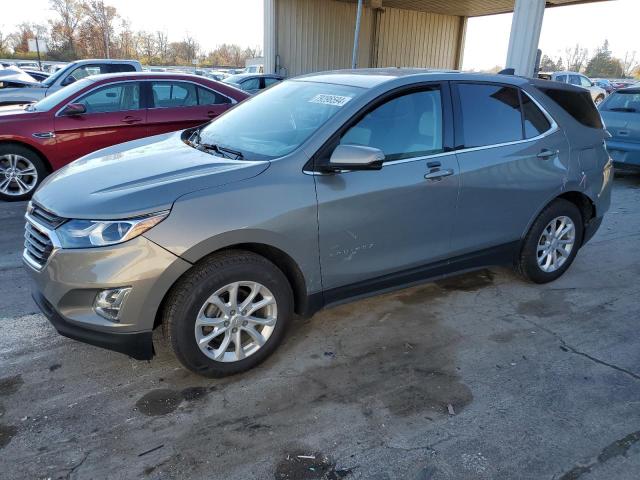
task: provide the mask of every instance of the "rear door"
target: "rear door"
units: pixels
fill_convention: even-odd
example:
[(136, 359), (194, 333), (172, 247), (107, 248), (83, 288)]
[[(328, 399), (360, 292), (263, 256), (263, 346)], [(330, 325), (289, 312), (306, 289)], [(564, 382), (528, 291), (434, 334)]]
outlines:
[(533, 216), (561, 187), (569, 165), (569, 147), (564, 135), (555, 124), (527, 94), (512, 86), (497, 84), (458, 82), (453, 84), (453, 94), (456, 123), (456, 145), (460, 146), (457, 154), (460, 166), (461, 188), (457, 217), (452, 236), (452, 248), (454, 255), (503, 246), (520, 239)]
[(375, 103), (364, 113), (345, 126), (317, 157), (316, 164), (326, 162), (338, 144), (352, 144), (380, 148), (386, 156), (380, 171), (354, 171), (315, 176), (318, 205), (320, 256), (326, 300), (331, 302), (342, 296), (350, 296), (418, 279), (426, 266), (447, 258), (450, 248), (451, 229), (455, 222), (459, 185), (458, 166), (455, 153), (444, 150), (453, 141), (449, 88), (446, 82), (400, 92)]
[(205, 123), (218, 116), (231, 106), (232, 100), (218, 92), (192, 82), (183, 81), (156, 80), (144, 83), (149, 90), (150, 108), (148, 114), (148, 122), (151, 135), (180, 130)]
[(140, 83), (135, 81), (126, 81), (101, 86), (68, 103), (82, 103), (86, 109), (86, 113), (81, 115), (67, 116), (63, 114), (62, 109), (55, 116), (54, 123), (56, 138), (56, 144), (61, 162), (68, 162), (99, 149), (147, 136), (148, 132), (146, 121), (147, 112), (141, 101)]

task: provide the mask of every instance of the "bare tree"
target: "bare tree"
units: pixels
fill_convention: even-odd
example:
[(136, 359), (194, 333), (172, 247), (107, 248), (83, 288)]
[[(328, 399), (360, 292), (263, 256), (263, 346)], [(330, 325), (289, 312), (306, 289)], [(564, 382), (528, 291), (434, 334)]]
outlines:
[(78, 27), (85, 15), (80, 3), (76, 0), (50, 0), (50, 8), (60, 17), (55, 20), (50, 20), (52, 48), (61, 52), (66, 56), (73, 58), (76, 56), (76, 39)]
[(580, 47), (578, 43), (572, 48), (565, 48), (565, 62), (567, 70), (572, 71), (580, 72), (586, 64), (588, 56), (588, 49)]
[(104, 0), (86, 0), (83, 4), (83, 9), (87, 18), (85, 22), (85, 30), (92, 31), (93, 35), (97, 35), (102, 45), (103, 54), (106, 58), (110, 58), (110, 48), (114, 30), (113, 24), (118, 16), (115, 8), (110, 6), (105, 5)]
[(156, 46), (157, 54), (161, 62), (166, 63), (168, 59), (169, 49), (168, 35), (166, 32), (158, 31), (156, 33)]
[(624, 77), (631, 77), (633, 73), (640, 64), (636, 60), (636, 51), (630, 52), (626, 51), (625, 55), (623, 60), (621, 60), (622, 69)]

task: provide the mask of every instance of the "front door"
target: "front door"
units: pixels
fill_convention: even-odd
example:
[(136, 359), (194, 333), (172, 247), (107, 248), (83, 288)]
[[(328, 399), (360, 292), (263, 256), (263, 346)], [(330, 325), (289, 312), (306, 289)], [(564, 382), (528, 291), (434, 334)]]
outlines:
[(140, 101), (140, 82), (120, 82), (100, 87), (71, 102), (83, 104), (87, 110), (85, 114), (67, 116), (61, 112), (57, 114), (54, 121), (56, 140), (60, 161), (66, 163), (99, 149), (148, 136), (146, 121), (147, 112)]
[[(357, 144), (381, 149), (385, 155), (384, 167), (378, 171), (355, 171), (315, 176), (318, 202), (320, 257), (326, 302), (333, 301), (331, 292), (342, 291), (349, 296), (370, 290), (383, 289), (386, 285), (419, 273), (422, 267), (447, 257), (450, 247), (450, 236), (455, 214), (459, 185), (458, 166), (455, 154), (445, 151), (443, 132), (452, 130), (447, 84), (436, 84), (399, 94), (374, 107), (352, 125), (346, 127), (335, 144)], [(329, 157), (332, 150), (330, 145), (326, 150)], [(316, 162), (328, 161), (323, 157)]]
[(520, 240), (529, 223), (540, 208), (561, 191), (563, 178), (568, 178), (569, 158), (569, 146), (563, 134), (527, 94), (512, 86), (462, 82), (453, 84), (454, 107), (456, 112), (456, 144), (462, 147), (458, 152), (461, 187), (458, 209), (458, 216), (452, 235), (452, 254), (457, 255), (497, 247), (506, 246)]

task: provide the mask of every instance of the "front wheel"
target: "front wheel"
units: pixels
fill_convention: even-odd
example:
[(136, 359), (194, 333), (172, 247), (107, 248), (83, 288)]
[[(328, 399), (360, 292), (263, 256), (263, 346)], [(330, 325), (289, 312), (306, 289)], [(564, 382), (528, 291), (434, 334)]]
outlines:
[(268, 357), (276, 348), (284, 336), (293, 313), (293, 294), (287, 279), (280, 269), (263, 257), (250, 252), (238, 251), (229, 251), (212, 256), (187, 274), (172, 290), (167, 299), (163, 314), (163, 325), (170, 344), (178, 360), (189, 370), (207, 377), (220, 377), (239, 373), (257, 365)]
[(600, 95), (594, 100), (594, 104), (597, 106), (604, 100), (604, 96)]
[(0, 199), (7, 201), (15, 201), (26, 200), (30, 198), (38, 186), (48, 173), (45, 164), (39, 155), (28, 149), (19, 145), (7, 145), (5, 146), (0, 146)]
[(523, 277), (535, 283), (545, 283), (553, 281), (562, 275), (569, 267), (573, 261), (582, 242), (583, 234), (583, 224), (581, 212), (573, 203), (563, 199), (556, 199), (543, 210), (534, 222), (524, 240), (516, 268)]

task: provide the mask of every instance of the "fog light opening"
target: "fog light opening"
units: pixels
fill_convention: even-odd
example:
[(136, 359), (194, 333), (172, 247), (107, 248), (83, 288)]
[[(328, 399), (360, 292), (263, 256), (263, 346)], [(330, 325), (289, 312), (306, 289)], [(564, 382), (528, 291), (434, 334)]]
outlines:
[(118, 288), (103, 290), (97, 293), (94, 303), (94, 309), (97, 314), (110, 321), (119, 322), (119, 315), (125, 301), (132, 288), (130, 287), (122, 287)]

